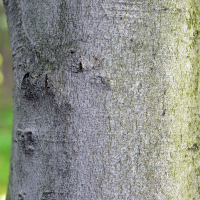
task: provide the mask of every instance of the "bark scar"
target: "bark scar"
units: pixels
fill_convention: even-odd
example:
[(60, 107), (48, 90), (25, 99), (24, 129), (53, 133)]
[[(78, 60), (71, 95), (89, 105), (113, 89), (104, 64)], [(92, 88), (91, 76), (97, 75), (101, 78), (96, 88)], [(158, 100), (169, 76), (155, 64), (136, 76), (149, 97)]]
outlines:
[(67, 119), (65, 117), (64, 129), (65, 131), (66, 129), (67, 123)]
[(47, 93), (48, 85), (48, 77), (46, 73), (45, 78), (45, 87)]

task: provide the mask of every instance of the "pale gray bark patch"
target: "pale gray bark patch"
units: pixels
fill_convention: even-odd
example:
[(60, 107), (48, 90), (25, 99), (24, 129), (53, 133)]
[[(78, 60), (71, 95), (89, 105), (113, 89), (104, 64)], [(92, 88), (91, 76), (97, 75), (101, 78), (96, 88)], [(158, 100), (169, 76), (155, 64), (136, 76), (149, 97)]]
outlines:
[[(91, 3), (87, 1), (81, 2), (76, 1), (48, 2), (16, 1), (7, 6), (8, 18), (12, 50), (15, 82), (15, 94), (13, 140), (11, 161), (12, 169), (9, 186), (11, 199), (23, 198), (28, 199), (131, 199), (151, 198), (155, 199), (161, 187), (160, 185), (155, 185), (163, 174), (160, 170), (156, 179), (156, 167), (160, 166), (163, 171), (163, 165), (158, 163), (151, 155), (155, 152), (154, 147), (156, 143), (160, 152), (159, 139), (160, 141), (159, 131), (153, 132), (155, 126), (151, 126), (151, 121), (147, 122), (146, 114), (156, 119), (163, 115), (164, 107), (151, 114), (152, 109), (150, 104), (144, 102), (146, 98), (162, 98), (164, 88), (163, 84), (154, 87), (154, 81), (158, 81), (163, 72), (162, 68), (156, 68), (152, 65), (148, 66), (149, 59), (152, 58), (151, 42), (147, 41), (144, 29), (151, 28), (142, 21), (138, 21), (144, 13), (148, 16), (148, 7), (146, 12), (141, 12), (143, 4), (135, 4), (134, 16), (130, 16), (132, 4), (127, 6), (125, 3), (104, 1)], [(12, 19), (13, 14), (19, 18), (18, 22)], [(159, 93), (149, 92), (148, 88), (154, 89)], [(151, 76), (155, 79), (152, 83), (148, 81)], [(155, 106), (160, 104), (155, 100)]]

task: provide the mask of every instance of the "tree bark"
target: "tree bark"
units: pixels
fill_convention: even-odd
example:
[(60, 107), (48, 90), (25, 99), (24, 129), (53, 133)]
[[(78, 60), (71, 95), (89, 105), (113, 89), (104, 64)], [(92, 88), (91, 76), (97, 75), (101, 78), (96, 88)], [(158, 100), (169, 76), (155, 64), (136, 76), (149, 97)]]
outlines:
[(199, 164), (200, 158), (199, 149), (200, 145), (199, 126), (200, 111), (199, 104), (199, 24), (200, 8), (197, 0), (174, 1), (156, 0), (124, 0), (120, 1), (104, 0), (61, 0), (57, 1), (49, 0), (4, 0), (4, 5), (6, 9), (12, 55), (14, 79), (14, 119), (9, 183), (7, 196), (7, 200), (62, 200), (125, 199), (129, 200), (154, 199), (200, 199), (200, 188), (199, 183), (200, 169)]

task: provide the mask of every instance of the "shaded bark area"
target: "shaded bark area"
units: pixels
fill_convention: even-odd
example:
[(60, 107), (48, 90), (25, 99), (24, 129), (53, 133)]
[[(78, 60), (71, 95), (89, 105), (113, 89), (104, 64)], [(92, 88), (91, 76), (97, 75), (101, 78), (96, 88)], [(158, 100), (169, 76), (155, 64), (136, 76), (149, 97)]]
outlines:
[[(28, 0), (5, 0), (4, 4), (7, 14), (12, 54), (15, 86), (14, 91), (14, 120), (10, 175), (7, 199), (51, 200), (56, 199), (139, 199), (188, 199), (192, 197), (198, 199), (198, 172), (191, 175), (185, 168), (191, 167), (190, 155), (187, 162), (180, 157), (187, 151), (197, 152), (199, 146), (198, 142), (191, 143), (186, 150), (180, 146), (177, 136), (186, 137), (189, 132), (180, 126), (187, 127), (180, 114), (187, 119), (194, 114), (183, 108), (189, 98), (191, 105), (199, 99), (189, 95), (180, 100), (181, 93), (185, 88), (193, 88), (194, 79), (183, 79), (190, 76), (185, 71), (188, 60), (188, 55), (192, 56), (193, 48), (186, 50), (190, 44), (184, 41), (186, 34), (180, 31), (188, 21), (187, 9), (190, 4), (189, 0), (183, 4), (173, 1), (134, 1), (130, 0), (118, 1), (61, 0), (56, 2), (52, 0), (43, 0), (35, 2)], [(189, 179), (193, 178), (193, 183), (180, 176), (183, 171)], [(195, 76), (198, 80), (198, 72), (194, 70)]]

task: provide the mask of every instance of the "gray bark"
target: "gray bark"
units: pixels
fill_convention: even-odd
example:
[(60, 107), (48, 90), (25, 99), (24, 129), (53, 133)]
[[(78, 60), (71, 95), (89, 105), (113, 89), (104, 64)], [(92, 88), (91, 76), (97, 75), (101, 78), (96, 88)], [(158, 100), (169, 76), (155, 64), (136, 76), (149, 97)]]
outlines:
[(14, 119), (10, 173), (7, 200), (62, 200), (125, 199), (129, 200), (154, 199), (200, 199), (199, 177), (200, 173), (199, 163), (200, 159), (199, 148), (200, 144), (199, 129), (199, 21), (200, 11), (198, 1), (130, 0), (113, 1), (109, 0), (36, 0), (4, 0), (4, 5), (6, 9), (12, 55), (14, 79)]

